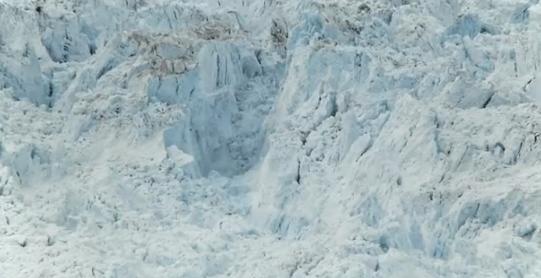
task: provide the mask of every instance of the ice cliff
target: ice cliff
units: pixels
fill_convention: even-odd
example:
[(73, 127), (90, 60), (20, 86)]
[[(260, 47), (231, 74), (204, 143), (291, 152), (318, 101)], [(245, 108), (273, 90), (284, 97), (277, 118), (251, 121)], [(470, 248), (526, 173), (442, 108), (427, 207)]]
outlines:
[(0, 278), (27, 277), (270, 277), (541, 277), (541, 56), (541, 4), (536, 0), (291, 0), (71, 0), (0, 0)]

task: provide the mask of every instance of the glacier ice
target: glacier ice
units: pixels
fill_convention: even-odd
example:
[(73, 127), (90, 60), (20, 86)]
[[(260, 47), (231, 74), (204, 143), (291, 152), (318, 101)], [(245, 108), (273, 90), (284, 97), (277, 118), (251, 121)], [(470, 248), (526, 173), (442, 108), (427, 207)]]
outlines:
[(541, 5), (539, 1), (377, 0), (206, 0), (202, 1), (144, 0), (0, 0), (0, 278), (25, 277), (541, 277), (541, 174), (538, 169), (541, 152), (541, 43), (537, 35), (541, 29)]

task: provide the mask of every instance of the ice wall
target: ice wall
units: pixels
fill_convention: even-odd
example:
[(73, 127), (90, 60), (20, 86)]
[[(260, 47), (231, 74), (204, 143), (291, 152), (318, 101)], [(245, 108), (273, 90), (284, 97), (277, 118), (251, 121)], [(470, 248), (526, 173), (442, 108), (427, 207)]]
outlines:
[(541, 177), (539, 173), (541, 112), (539, 108), (541, 47), (536, 35), (540, 31), (541, 5), (536, 1), (442, 1), (438, 0), (370, 1), (170, 1), (166, 0), (94, 1), (0, 1), (0, 277), (405, 277), (540, 277)]

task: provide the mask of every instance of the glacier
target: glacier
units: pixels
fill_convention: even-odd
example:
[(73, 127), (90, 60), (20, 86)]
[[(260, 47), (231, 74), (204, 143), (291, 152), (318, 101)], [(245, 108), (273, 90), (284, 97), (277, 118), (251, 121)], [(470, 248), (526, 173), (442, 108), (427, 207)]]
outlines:
[(25, 277), (289, 277), (541, 277), (541, 155), (541, 39), (541, 3), (536, 0), (289, 0), (0, 0), (0, 278)]

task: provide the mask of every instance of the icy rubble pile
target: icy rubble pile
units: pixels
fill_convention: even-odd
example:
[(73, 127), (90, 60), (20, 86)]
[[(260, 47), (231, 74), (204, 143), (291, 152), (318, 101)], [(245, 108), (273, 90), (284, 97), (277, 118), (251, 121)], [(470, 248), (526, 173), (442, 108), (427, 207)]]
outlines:
[(0, 5), (0, 277), (537, 277), (541, 276), (541, 175), (538, 162), (541, 158), (541, 44), (541, 5), (536, 1), (411, 0), (375, 1), (332, 0), (182, 1), (162, 0), (24, 1), (1, 0)]

